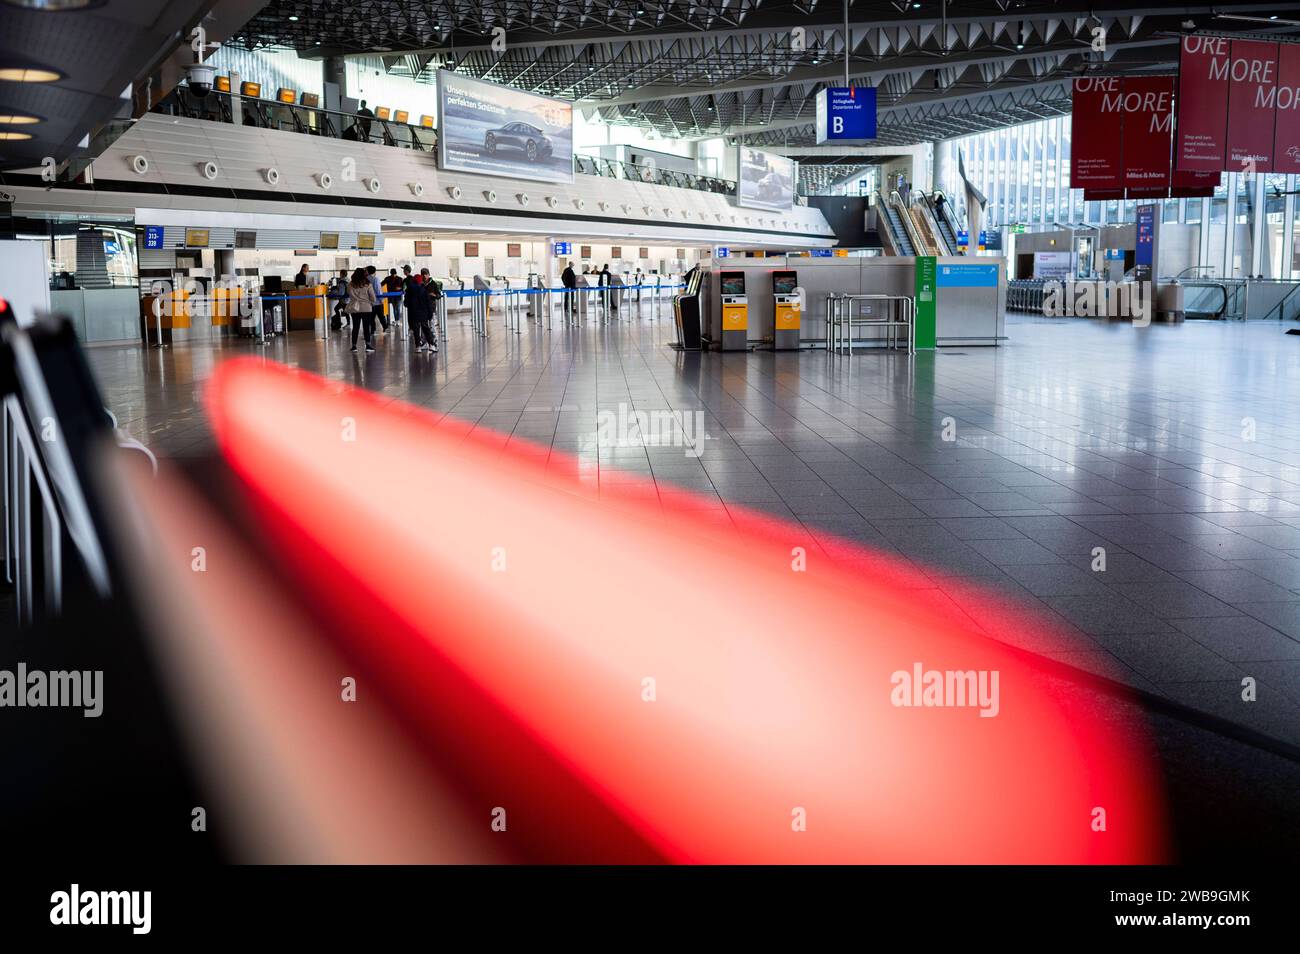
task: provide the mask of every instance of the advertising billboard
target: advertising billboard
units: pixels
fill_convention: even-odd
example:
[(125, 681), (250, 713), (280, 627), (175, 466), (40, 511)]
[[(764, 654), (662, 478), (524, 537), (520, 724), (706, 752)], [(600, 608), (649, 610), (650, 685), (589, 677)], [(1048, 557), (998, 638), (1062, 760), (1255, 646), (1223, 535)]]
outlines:
[(788, 210), (793, 204), (796, 163), (788, 158), (741, 145), (739, 147), (737, 204), (746, 207), (773, 210)]
[(439, 165), (440, 169), (550, 182), (571, 182), (573, 178), (572, 104), (463, 76), (447, 70), (437, 71), (439, 117)]
[(1300, 173), (1300, 43), (1286, 43), (1279, 46), (1279, 80), (1277, 84), (1274, 159), (1274, 172), (1291, 174)]
[(1173, 124), (1173, 98), (1175, 81), (1173, 77), (1124, 77), (1121, 82), (1123, 110), (1123, 180), (1128, 198), (1162, 197), (1167, 195), (1170, 187), (1170, 153)]
[(1071, 186), (1122, 197), (1123, 132), (1122, 115), (1119, 111), (1121, 79), (1114, 77), (1093, 77), (1074, 80), (1072, 104)]
[(1228, 92), (1229, 39), (1222, 37), (1186, 36), (1181, 42), (1178, 94), (1177, 138), (1175, 148), (1175, 166), (1181, 171), (1218, 172), (1224, 170)]
[(1277, 43), (1252, 40), (1232, 40), (1231, 45), (1230, 82), (1228, 96), (1227, 141), (1227, 164), (1230, 171), (1269, 171), (1272, 167), (1279, 52)]

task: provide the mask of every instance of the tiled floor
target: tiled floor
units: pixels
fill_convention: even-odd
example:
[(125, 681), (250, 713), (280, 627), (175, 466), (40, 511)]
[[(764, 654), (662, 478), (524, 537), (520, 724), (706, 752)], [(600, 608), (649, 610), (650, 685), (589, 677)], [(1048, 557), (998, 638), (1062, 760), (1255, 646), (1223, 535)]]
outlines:
[[(955, 601), (990, 635), (1111, 676), (1300, 745), (1300, 339), (1269, 323), (1202, 323), (1134, 329), (1126, 324), (1011, 318), (1005, 347), (949, 349), (934, 355), (865, 354), (846, 362), (820, 352), (690, 355), (670, 350), (671, 322), (644, 317), (602, 325), (508, 334), (497, 324), (485, 342), (454, 318), (441, 356), (410, 355), (404, 342), (382, 339), (377, 354), (354, 356), (336, 339), (327, 347), (303, 332), (255, 352), (574, 455), (601, 486), (632, 472), (700, 494), (699, 520), (727, 521), (727, 506), (740, 504), (803, 523), (811, 534), (843, 537), (911, 561), (934, 582), (916, 598)], [(90, 349), (90, 361), (123, 427), (164, 455), (191, 456), (209, 448), (198, 391), (216, 360), (256, 350), (248, 343), (148, 351), (133, 347)], [(700, 454), (597, 435), (601, 412), (704, 412), (705, 439)], [(1039, 613), (1043, 623), (1033, 635), (982, 611), (969, 582), (994, 589)], [(1242, 700), (1245, 677), (1257, 680), (1256, 702)]]

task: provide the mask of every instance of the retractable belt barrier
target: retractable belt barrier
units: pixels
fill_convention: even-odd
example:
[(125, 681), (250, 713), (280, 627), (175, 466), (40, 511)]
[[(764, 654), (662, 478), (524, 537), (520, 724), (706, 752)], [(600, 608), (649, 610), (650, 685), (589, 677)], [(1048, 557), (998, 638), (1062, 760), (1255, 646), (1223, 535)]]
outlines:
[[(448, 300), (468, 300), (472, 330), (481, 337), (490, 337), (488, 322), (491, 315), (492, 295), (500, 296), (504, 303), (505, 329), (521, 335), (525, 317), (549, 328), (552, 324), (558, 302), (566, 325), (580, 324), (593, 294), (599, 296), (602, 323), (617, 318), (624, 292), (637, 292), (636, 303), (642, 302), (641, 292), (651, 292), (651, 301), (660, 306), (686, 285), (678, 283), (567, 288), (563, 286), (549, 287), (480, 289), (447, 289), (435, 300), (434, 319), (437, 337), (446, 343), (447, 334)], [(327, 304), (321, 316), (313, 320), (320, 322), (319, 338), (328, 342), (331, 318), (328, 304), (347, 301), (348, 295), (327, 291), (319, 294), (262, 294), (253, 296), (261, 301), (264, 307), (256, 309), (256, 342), (261, 345), (268, 344), (264, 315), (265, 307), (283, 302), (287, 315), (289, 301), (319, 300)], [(382, 292), (378, 298), (400, 306), (405, 292)], [(396, 307), (392, 312), (403, 341), (409, 337), (409, 330), (399, 318)], [(533, 308), (531, 298), (541, 296), (540, 312)], [(158, 340), (162, 341), (160, 313), (158, 319)]]

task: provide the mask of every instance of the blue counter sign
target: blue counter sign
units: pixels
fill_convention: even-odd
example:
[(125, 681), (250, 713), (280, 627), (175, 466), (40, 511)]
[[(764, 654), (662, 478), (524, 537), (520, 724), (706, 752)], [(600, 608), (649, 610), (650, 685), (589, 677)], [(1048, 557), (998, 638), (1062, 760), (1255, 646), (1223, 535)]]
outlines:
[(146, 226), (145, 231), (145, 240), (144, 245), (145, 249), (162, 249), (164, 246), (164, 228), (161, 226)]
[(720, 258), (728, 258), (730, 252), (729, 247), (718, 247), (715, 253), (715, 257)]
[(876, 92), (875, 87), (827, 87), (817, 93), (815, 115), (816, 142), (820, 144), (831, 141), (873, 140), (876, 136), (877, 113)]
[(958, 230), (956, 237), (956, 242), (959, 247), (966, 248), (969, 246), (969, 234), (968, 230)]
[(556, 242), (554, 245), (554, 254), (558, 256), (566, 256), (571, 255), (572, 246), (571, 242)]

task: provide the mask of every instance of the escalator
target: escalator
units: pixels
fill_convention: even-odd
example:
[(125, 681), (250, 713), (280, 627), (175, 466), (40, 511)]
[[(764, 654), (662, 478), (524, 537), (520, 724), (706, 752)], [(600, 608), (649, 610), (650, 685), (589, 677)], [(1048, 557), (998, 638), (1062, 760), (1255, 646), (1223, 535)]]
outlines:
[(936, 192), (924, 196), (924, 200), (934, 226), (936, 236), (947, 249), (945, 254), (954, 255), (962, 254), (957, 239), (957, 224), (953, 216), (950, 202), (946, 200), (941, 203), (937, 203), (937, 197), (943, 194)]
[(923, 201), (908, 207), (907, 212), (913, 226), (913, 245), (919, 249), (919, 254), (943, 256), (949, 254), (943, 245), (935, 227), (935, 223), (929, 206)]
[[(877, 199), (881, 222), (889, 247), (890, 254), (902, 256), (913, 256), (917, 254), (911, 238), (911, 230), (905, 222), (900, 200), (897, 207), (878, 192)], [(890, 199), (897, 197), (897, 193), (892, 193)]]

